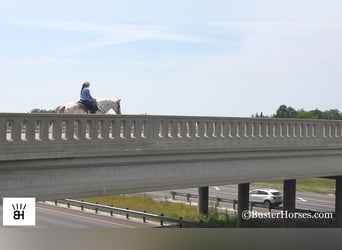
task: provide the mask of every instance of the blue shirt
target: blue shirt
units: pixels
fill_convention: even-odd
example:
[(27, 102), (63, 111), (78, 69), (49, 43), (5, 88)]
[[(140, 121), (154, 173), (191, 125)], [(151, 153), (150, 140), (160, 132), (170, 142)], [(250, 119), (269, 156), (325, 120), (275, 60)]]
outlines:
[(88, 88), (84, 88), (82, 91), (80, 98), (81, 101), (89, 100), (93, 100), (93, 99)]

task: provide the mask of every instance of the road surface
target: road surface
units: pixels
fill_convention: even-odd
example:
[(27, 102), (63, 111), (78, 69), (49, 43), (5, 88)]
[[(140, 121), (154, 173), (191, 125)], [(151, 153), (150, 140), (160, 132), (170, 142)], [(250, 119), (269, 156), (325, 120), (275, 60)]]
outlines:
[[(97, 214), (93, 211), (94, 212), (88, 212), (80, 211), (80, 209), (71, 209), (60, 205), (56, 206), (42, 203), (36, 203), (36, 226), (31, 227), (38, 228), (147, 228), (158, 227), (158, 223), (148, 222), (144, 223), (140, 220), (131, 218), (128, 221), (125, 216), (116, 215), (112, 216), (108, 215)], [(3, 227), (2, 218), (2, 206), (0, 206), (0, 227)]]

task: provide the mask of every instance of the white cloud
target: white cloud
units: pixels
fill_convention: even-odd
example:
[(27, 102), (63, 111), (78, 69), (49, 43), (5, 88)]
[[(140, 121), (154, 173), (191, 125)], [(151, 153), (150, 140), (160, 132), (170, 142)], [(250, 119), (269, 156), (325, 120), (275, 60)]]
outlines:
[(0, 59), (0, 66), (3, 67), (7, 68), (26, 67), (36, 67), (52, 65), (66, 66), (79, 65), (86, 65), (90, 66), (92, 65), (96, 65), (96, 62), (89, 62), (82, 60), (78, 59), (66, 58), (51, 58), (53, 57), (47, 58), (27, 58), (29, 57), (23, 58), (22, 56), (22, 58)]
[(90, 23), (67, 23), (63, 22), (55, 23), (38, 23), (32, 22), (30, 23), (25, 23), (19, 24), (27, 27), (54, 30), (69, 31), (94, 35), (95, 37), (89, 41), (73, 46), (72, 49), (79, 50), (93, 49), (100, 48), (112, 45), (145, 40), (174, 41), (196, 43), (202, 43), (206, 42), (205, 38), (183, 34), (180, 32), (168, 31), (171, 29), (165, 26), (147, 25), (114, 25)]

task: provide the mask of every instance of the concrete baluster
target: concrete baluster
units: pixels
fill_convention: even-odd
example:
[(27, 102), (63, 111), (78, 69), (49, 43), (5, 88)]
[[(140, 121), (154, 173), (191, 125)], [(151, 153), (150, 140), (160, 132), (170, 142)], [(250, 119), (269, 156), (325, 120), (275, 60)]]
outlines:
[(275, 121), (271, 121), (269, 127), (270, 125), (270, 137), (274, 138), (278, 138), (279, 136), (279, 127), (277, 125), (277, 123), (273, 122)]
[(140, 139), (141, 137), (141, 130), (139, 126), (140, 126), (140, 121), (135, 120), (131, 120), (131, 138), (134, 139), (138, 139), (136, 138)]
[(265, 138), (266, 138), (268, 134), (267, 133), (267, 123), (263, 122), (259, 122), (258, 137)]
[(52, 139), (56, 142), (62, 140), (62, 121), (60, 119), (56, 119), (51, 122), (52, 130)]
[(7, 141), (7, 119), (2, 117), (0, 117), (0, 143), (8, 142)]
[[(152, 126), (152, 122), (147, 121), (145, 120), (141, 120), (140, 123), (140, 127), (139, 125), (140, 131), (140, 137), (138, 138), (145, 139), (149, 138), (149, 135), (155, 134), (153, 133), (153, 127), (155, 126)], [(151, 132), (148, 131), (152, 130)], [(148, 126), (149, 125), (151, 126)]]
[(49, 141), (49, 130), (50, 120), (47, 119), (43, 119), (38, 121), (39, 125), (39, 140), (45, 142)]
[(188, 129), (189, 123), (187, 121), (183, 120), (181, 120), (179, 126), (180, 124), (180, 132), (179, 134), (180, 138), (184, 139), (188, 137)]
[(123, 134), (122, 134), (124, 139), (128, 139), (131, 138), (131, 121), (126, 119), (127, 120), (125, 120), (122, 122), (123, 126)]
[(209, 121), (207, 122), (206, 123), (207, 131), (206, 133), (207, 137), (212, 138), (214, 137), (215, 123), (214, 121)]
[(121, 131), (120, 121), (118, 119), (114, 119), (116, 120), (112, 121), (112, 138), (116, 139), (120, 139), (120, 132), (121, 134), (120, 129)]
[(197, 129), (196, 125), (196, 121), (192, 120), (190, 121), (189, 122), (189, 127), (188, 136), (193, 139), (196, 137)]
[(289, 138), (293, 137), (293, 127), (291, 123), (286, 123), (285, 129), (284, 133), (287, 138)]
[(159, 137), (163, 138), (167, 138), (168, 137), (168, 133), (167, 124), (166, 120), (160, 120), (159, 125)]
[(96, 122), (95, 120), (88, 120), (87, 123), (88, 128), (89, 132), (89, 137), (91, 140), (95, 140), (96, 139), (98, 134), (97, 131), (98, 133)]
[(76, 123), (77, 127), (75, 131), (76, 135), (78, 139), (78, 140), (83, 141), (88, 139), (86, 138), (90, 138), (88, 137), (87, 136), (87, 120), (83, 119), (79, 119), (81, 120), (77, 120)]
[(178, 138), (178, 121), (176, 120), (170, 120), (169, 122), (168, 120), (170, 131), (169, 137), (174, 138)]
[(229, 121), (225, 120), (224, 122), (223, 120), (222, 129), (222, 137), (226, 139), (229, 138)]
[(216, 136), (220, 138), (224, 138), (224, 120), (223, 122), (222, 120), (218, 122), (216, 133)]
[(229, 137), (234, 138), (236, 138), (238, 135), (238, 123), (234, 121), (231, 121), (229, 124)]
[(205, 129), (206, 129), (205, 126), (205, 121), (201, 121), (203, 120), (197, 122), (197, 131), (198, 129), (197, 137), (202, 139), (204, 138), (206, 134)]
[(22, 125), (23, 121), (19, 118), (20, 119), (13, 119), (11, 122), (11, 135), (12, 141), (16, 143), (20, 143), (22, 140)]
[(253, 122), (249, 121), (246, 121), (244, 124), (245, 129), (243, 130), (245, 130), (245, 134), (244, 136), (248, 138), (252, 138), (253, 136)]
[(25, 132), (26, 134), (25, 139), (26, 137), (26, 141), (30, 142), (34, 142), (35, 140), (36, 125), (36, 121), (35, 118), (30, 118), (26, 120)]

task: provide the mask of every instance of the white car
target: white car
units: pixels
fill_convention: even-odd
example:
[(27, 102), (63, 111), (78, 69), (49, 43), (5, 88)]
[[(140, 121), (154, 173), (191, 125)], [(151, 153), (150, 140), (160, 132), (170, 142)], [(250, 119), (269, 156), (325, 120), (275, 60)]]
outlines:
[(278, 190), (265, 188), (256, 188), (258, 189), (254, 189), (249, 192), (249, 201), (251, 202), (262, 203), (266, 206), (268, 207), (272, 206), (276, 206), (280, 205), (283, 201), (283, 196)]

